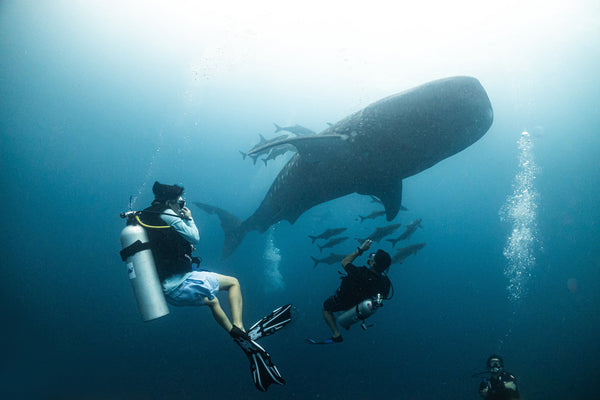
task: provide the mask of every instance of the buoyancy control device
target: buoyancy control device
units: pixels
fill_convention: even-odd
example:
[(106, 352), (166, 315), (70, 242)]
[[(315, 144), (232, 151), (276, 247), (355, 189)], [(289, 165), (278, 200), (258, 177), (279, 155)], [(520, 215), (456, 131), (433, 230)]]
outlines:
[(130, 211), (125, 213), (121, 213), (121, 218), (127, 218), (127, 225), (121, 232), (120, 239), (122, 247), (121, 257), (126, 264), (128, 274), (142, 319), (145, 321), (150, 321), (169, 314), (169, 310), (157, 272), (147, 234), (145, 230), (138, 222), (137, 217), (137, 212)]
[(365, 320), (376, 312), (378, 308), (383, 307), (382, 301), (383, 299), (380, 293), (374, 298), (368, 298), (342, 313), (337, 319), (338, 324), (346, 329), (350, 329), (350, 326), (362, 320), (361, 327), (366, 330), (370, 326), (366, 325)]

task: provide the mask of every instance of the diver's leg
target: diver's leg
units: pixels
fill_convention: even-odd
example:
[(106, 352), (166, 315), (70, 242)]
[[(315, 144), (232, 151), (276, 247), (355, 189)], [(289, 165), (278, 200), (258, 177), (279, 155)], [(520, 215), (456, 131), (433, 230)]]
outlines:
[(326, 323), (332, 332), (334, 338), (340, 337), (341, 335), (337, 326), (335, 318), (332, 312), (323, 309), (323, 317)]
[(231, 312), (233, 324), (240, 328), (241, 330), (245, 331), (242, 319), (242, 312), (243, 304), (240, 284), (237, 278), (218, 274), (219, 282), (219, 290), (228, 290), (228, 300)]
[(222, 326), (229, 333), (233, 327), (233, 326), (229, 319), (225, 313), (220, 305), (218, 298), (215, 296), (212, 300), (208, 300), (208, 298), (205, 298), (204, 303), (210, 308), (214, 318), (220, 326)]

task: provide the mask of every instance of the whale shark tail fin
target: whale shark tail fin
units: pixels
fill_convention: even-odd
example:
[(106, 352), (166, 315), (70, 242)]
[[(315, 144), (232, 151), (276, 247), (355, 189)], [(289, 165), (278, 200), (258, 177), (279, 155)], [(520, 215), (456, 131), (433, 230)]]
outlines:
[(243, 226), (242, 221), (234, 215), (222, 209), (204, 203), (194, 202), (195, 205), (209, 214), (215, 214), (219, 217), (222, 229), (223, 229), (225, 238), (222, 253), (222, 258), (224, 259), (230, 256), (242, 241), (246, 233), (247, 233)]

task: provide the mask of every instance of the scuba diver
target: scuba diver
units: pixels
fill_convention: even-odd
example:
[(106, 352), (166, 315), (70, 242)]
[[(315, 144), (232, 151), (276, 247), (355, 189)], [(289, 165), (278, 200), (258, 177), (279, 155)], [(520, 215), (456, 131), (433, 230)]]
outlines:
[(494, 354), (487, 359), (486, 365), (488, 370), (491, 375), (489, 378), (483, 378), (479, 386), (479, 394), (483, 399), (490, 400), (516, 400), (520, 399), (520, 395), (517, 386), (515, 377), (511, 374), (504, 371), (503, 359), (499, 356)]
[[(151, 251), (164, 296), (169, 304), (176, 306), (208, 306), (215, 320), (233, 339), (242, 349), (248, 357), (255, 386), (265, 392), (270, 384), (283, 385), (285, 382), (267, 352), (254, 341), (274, 333), (291, 321), (291, 305), (280, 307), (245, 331), (242, 319), (242, 297), (240, 284), (237, 278), (219, 274), (205, 270), (193, 268), (193, 264), (200, 264), (201, 258), (193, 257), (194, 245), (199, 244), (199, 231), (182, 197), (184, 188), (177, 185), (167, 185), (155, 182), (152, 188), (155, 198), (150, 207), (140, 212), (125, 213), (129, 218), (128, 224), (140, 224), (146, 232), (148, 241), (147, 246)], [(231, 313), (231, 321), (223, 310), (216, 295), (220, 291), (227, 291), (228, 301)], [(139, 251), (141, 243), (133, 244), (120, 252), (124, 260)]]
[[(319, 342), (310, 339), (306, 341), (312, 344), (322, 344), (341, 343), (343, 339), (333, 312), (347, 311), (337, 319), (348, 330), (350, 325), (359, 320), (363, 321), (363, 329), (367, 329), (363, 320), (373, 313), (377, 307), (381, 305), (381, 299), (388, 299), (388, 295), (392, 286), (390, 281), (386, 274), (391, 264), (391, 258), (388, 253), (380, 249), (376, 252), (370, 254), (367, 263), (369, 267), (357, 267), (351, 263), (371, 247), (372, 241), (366, 240), (352, 253), (347, 255), (340, 263), (348, 275), (343, 277), (340, 286), (334, 295), (325, 300), (322, 311), (324, 320), (332, 333), (332, 338)], [(364, 303), (369, 307), (363, 310), (360, 306)], [(376, 298), (374, 302), (370, 300)]]

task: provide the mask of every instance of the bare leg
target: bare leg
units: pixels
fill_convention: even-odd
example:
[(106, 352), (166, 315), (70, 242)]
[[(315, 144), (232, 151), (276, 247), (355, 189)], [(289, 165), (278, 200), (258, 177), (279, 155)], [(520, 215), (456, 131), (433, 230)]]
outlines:
[(222, 275), (219, 274), (219, 291), (228, 290), (228, 300), (232, 317), (232, 323), (243, 331), (246, 331), (243, 325), (242, 316), (243, 303), (242, 299), (241, 288), (238, 279), (234, 277)]
[(214, 318), (220, 326), (222, 326), (227, 332), (231, 331), (233, 326), (229, 319), (225, 313), (220, 305), (218, 298), (214, 296), (213, 300), (208, 300), (208, 298), (205, 298), (204, 303), (210, 308)]
[(323, 309), (323, 317), (326, 323), (332, 332), (334, 338), (341, 336), (335, 320), (335, 318), (332, 312), (328, 311), (327, 311)]

